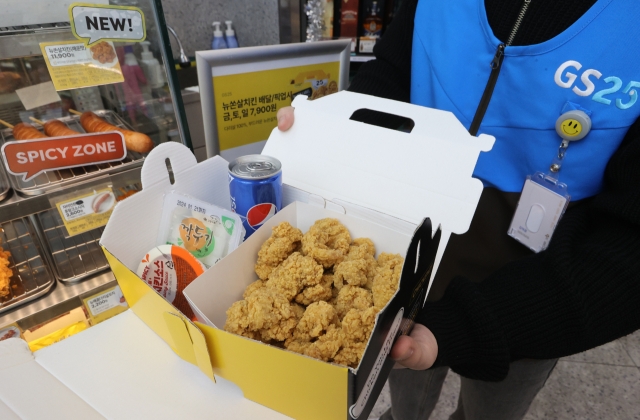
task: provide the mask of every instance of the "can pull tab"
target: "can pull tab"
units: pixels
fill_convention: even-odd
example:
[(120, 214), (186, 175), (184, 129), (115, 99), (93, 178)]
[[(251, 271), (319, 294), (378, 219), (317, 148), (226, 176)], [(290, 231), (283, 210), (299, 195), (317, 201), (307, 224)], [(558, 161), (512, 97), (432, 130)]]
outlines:
[(557, 178), (562, 165), (563, 160), (570, 143), (576, 141), (583, 139), (591, 130), (591, 119), (585, 112), (578, 110), (572, 110), (562, 114), (557, 120), (555, 126), (556, 131), (562, 139), (558, 152), (551, 164), (547, 175), (553, 178)]
[(247, 165), (247, 169), (252, 172), (259, 171), (271, 170), (274, 166), (269, 162), (252, 162), (248, 164)]

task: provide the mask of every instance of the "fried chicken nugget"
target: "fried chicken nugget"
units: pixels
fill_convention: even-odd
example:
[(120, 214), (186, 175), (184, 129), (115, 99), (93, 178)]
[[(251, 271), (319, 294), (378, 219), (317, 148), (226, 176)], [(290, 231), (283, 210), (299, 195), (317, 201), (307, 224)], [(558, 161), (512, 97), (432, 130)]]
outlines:
[(348, 342), (347, 344), (343, 344), (343, 346), (335, 356), (334, 355), (333, 361), (334, 363), (355, 368), (357, 367), (362, 356), (366, 348), (367, 343), (361, 342)]
[(324, 268), (329, 268), (342, 261), (348, 252), (351, 241), (351, 237), (349, 232), (345, 226), (336, 219), (330, 218), (327, 218), (316, 221), (311, 227), (308, 232), (303, 235), (302, 240), (302, 250), (303, 254), (313, 257), (318, 263), (322, 264)]
[(293, 338), (303, 341), (308, 341), (324, 334), (330, 325), (338, 326), (339, 320), (334, 307), (328, 303), (323, 301), (319, 301), (311, 304), (307, 307), (294, 332)]
[(247, 306), (248, 329), (252, 331), (258, 332), (264, 341), (272, 340), (283, 341), (290, 338), (299, 320), (298, 316), (300, 312), (296, 304), (291, 304), (289, 300), (284, 296), (276, 291), (267, 287), (263, 287), (256, 290), (246, 298)]
[(8, 296), (10, 292), (10, 280), (13, 274), (12, 270), (9, 268), (10, 262), (9, 258), (12, 254), (8, 251), (4, 251), (3, 247), (0, 247), (0, 298)]
[(327, 329), (326, 333), (313, 342), (309, 346), (305, 346), (303, 354), (326, 362), (335, 357), (338, 352), (342, 347), (343, 343), (343, 335), (342, 330), (334, 325), (330, 325)]
[(341, 320), (351, 309), (365, 310), (373, 306), (373, 298), (371, 292), (361, 287), (346, 285), (339, 292), (336, 298), (332, 302), (338, 316)]
[(342, 323), (342, 334), (343, 340), (342, 347), (332, 360), (336, 363), (356, 368), (363, 354), (375, 323), (375, 319), (378, 309), (373, 306), (365, 310), (351, 309), (345, 316)]
[(284, 296), (290, 301), (294, 299), (302, 290), (306, 286), (314, 286), (320, 283), (323, 273), (322, 266), (316, 262), (313, 258), (295, 252), (282, 262), (271, 274), (265, 284), (266, 288), (270, 288), (275, 290)]
[(341, 324), (345, 336), (345, 340), (357, 342), (367, 342), (375, 323), (375, 317), (378, 312), (378, 309), (374, 307), (370, 307), (363, 310), (355, 309), (351, 309), (344, 317)]
[(378, 268), (373, 281), (372, 289), (374, 306), (379, 309), (383, 308), (395, 293), (398, 287), (404, 261), (404, 258), (397, 254), (381, 253), (378, 259)]
[(333, 285), (334, 279), (332, 273), (323, 275), (320, 283), (314, 286), (310, 286), (306, 287), (295, 297), (295, 301), (300, 304), (308, 306), (312, 303), (320, 301), (328, 301), (332, 299), (333, 295)]
[(337, 354), (342, 344), (342, 333), (338, 326), (339, 322), (334, 308), (329, 304), (323, 301), (313, 303), (307, 307), (294, 332), (292, 337), (285, 342), (285, 347), (289, 350), (322, 360), (327, 361)]
[(335, 272), (334, 283), (336, 289), (340, 290), (343, 286), (345, 282), (354, 286), (362, 286), (371, 289), (373, 281), (378, 265), (374, 257), (375, 253), (375, 247), (372, 241), (367, 238), (356, 238), (349, 248), (349, 251), (345, 259), (334, 267), (334, 274)]
[(247, 306), (247, 302), (245, 300), (241, 300), (234, 303), (226, 312), (227, 318), (224, 327), (225, 331), (250, 338), (258, 340), (260, 339), (260, 334), (249, 329), (249, 322)]
[(258, 253), (258, 258), (255, 267), (255, 271), (259, 278), (263, 280), (267, 280), (274, 269), (291, 254), (293, 253), (300, 244), (302, 237), (302, 232), (298, 229), (293, 227), (287, 222), (283, 222), (272, 228), (272, 234), (270, 238), (263, 243)]
[(257, 280), (255, 281), (245, 288), (245, 290), (243, 294), (243, 299), (245, 299), (257, 290), (263, 287), (265, 287), (266, 283), (265, 281), (261, 280)]

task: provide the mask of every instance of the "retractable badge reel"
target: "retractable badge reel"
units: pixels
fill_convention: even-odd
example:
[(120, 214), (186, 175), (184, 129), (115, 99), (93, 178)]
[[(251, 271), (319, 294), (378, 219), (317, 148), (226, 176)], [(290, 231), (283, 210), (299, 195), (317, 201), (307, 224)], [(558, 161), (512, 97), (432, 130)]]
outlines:
[(557, 225), (568, 205), (570, 198), (566, 184), (559, 182), (559, 175), (567, 149), (572, 142), (583, 139), (589, 132), (591, 128), (591, 120), (585, 112), (577, 110), (572, 110), (561, 115), (556, 122), (555, 128), (562, 141), (557, 154), (551, 164), (547, 173), (537, 172), (533, 175), (529, 175), (525, 182), (517, 208), (508, 231), (509, 235), (537, 253), (547, 248)]

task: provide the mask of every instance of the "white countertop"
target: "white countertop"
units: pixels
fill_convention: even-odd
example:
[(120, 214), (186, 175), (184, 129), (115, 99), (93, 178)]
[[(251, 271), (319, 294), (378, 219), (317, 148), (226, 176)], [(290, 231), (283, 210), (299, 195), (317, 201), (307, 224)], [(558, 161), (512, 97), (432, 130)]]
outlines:
[[(0, 383), (12, 383), (10, 391), (0, 386), (0, 413), (16, 413), (18, 418), (37, 418), (39, 411), (32, 406), (37, 400), (48, 418), (69, 418), (69, 408), (77, 406), (78, 414), (94, 409), (97, 419), (101, 416), (110, 419), (247, 419), (284, 420), (288, 417), (244, 398), (241, 390), (232, 383), (216, 376), (215, 384), (196, 367), (182, 360), (149, 328), (130, 310), (87, 330), (35, 353), (35, 359), (22, 356), (11, 366), (0, 366)], [(47, 406), (46, 401), (54, 401), (57, 394), (63, 399), (70, 401), (58, 413), (55, 406)], [(46, 386), (33, 386), (33, 380), (42, 381), (43, 376), (50, 383)], [(21, 380), (10, 380), (8, 375)], [(28, 394), (28, 398), (18, 398)]]

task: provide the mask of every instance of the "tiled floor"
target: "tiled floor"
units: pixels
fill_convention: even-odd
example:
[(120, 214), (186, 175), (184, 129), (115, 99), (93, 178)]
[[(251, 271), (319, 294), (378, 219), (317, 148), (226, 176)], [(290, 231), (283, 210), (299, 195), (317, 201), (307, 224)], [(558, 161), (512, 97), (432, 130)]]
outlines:
[[(524, 420), (602, 420), (640, 420), (640, 330), (631, 335), (586, 352), (561, 359), (543, 389), (533, 402)], [(440, 399), (429, 420), (446, 420), (456, 407), (460, 381), (458, 376), (450, 371), (444, 384)], [(385, 387), (369, 419), (374, 420), (390, 406), (390, 400), (387, 387)]]

